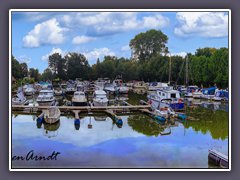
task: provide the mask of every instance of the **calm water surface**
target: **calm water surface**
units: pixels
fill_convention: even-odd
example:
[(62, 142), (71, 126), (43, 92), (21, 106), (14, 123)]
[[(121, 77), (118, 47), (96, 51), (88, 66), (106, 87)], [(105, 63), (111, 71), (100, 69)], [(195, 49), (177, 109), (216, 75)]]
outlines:
[[(99, 116), (82, 116), (80, 128), (74, 127), (74, 118), (62, 116), (59, 123), (50, 126), (45, 124), (37, 127), (36, 116), (32, 115), (17, 115), (13, 113), (12, 120), (12, 156), (25, 156), (29, 151), (33, 150), (35, 155), (43, 156), (47, 156), (51, 155), (53, 151), (60, 152), (56, 160), (43, 161), (25, 160), (16, 160), (12, 161), (13, 168), (56, 167), (73, 168), (210, 168), (215, 167), (208, 163), (208, 150), (212, 148), (216, 149), (228, 156), (228, 111), (224, 111), (228, 109), (227, 104), (219, 104), (221, 111), (207, 106), (205, 107), (201, 105), (197, 108), (187, 108), (187, 114), (193, 119), (185, 122), (170, 122), (166, 125), (160, 125), (148, 116), (141, 114), (136, 114), (121, 116), (123, 121), (123, 127), (118, 127), (111, 118), (104, 115)], [(134, 104), (141, 98), (136, 95), (130, 95), (128, 102)], [(92, 128), (88, 127), (92, 124)]]

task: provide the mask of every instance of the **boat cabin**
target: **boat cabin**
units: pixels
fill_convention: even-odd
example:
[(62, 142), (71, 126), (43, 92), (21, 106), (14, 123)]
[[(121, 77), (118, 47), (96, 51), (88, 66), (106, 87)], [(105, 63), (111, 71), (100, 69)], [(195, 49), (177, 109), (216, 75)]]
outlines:
[(161, 99), (179, 99), (180, 98), (180, 94), (179, 91), (175, 90), (159, 90), (158, 89), (157, 94), (160, 98)]
[(85, 96), (85, 93), (81, 91), (76, 91), (75, 93), (74, 91), (74, 96)]
[(101, 90), (96, 90), (94, 94), (94, 97), (101, 97), (99, 98), (103, 97), (101, 98), (106, 97), (106, 95), (107, 95), (105, 91)]
[(195, 85), (191, 86), (188, 86), (187, 88), (187, 92), (195, 92), (198, 88), (198, 86), (193, 86)]

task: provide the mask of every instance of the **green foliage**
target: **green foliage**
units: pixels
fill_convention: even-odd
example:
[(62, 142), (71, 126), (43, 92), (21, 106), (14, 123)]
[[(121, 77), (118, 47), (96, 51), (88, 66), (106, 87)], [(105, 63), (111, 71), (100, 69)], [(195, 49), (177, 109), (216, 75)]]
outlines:
[(67, 79), (66, 72), (66, 59), (62, 57), (59, 53), (55, 53), (51, 55), (50, 54), (48, 61), (49, 67), (54, 73), (54, 77), (57, 77), (61, 79)]
[(29, 75), (32, 79), (33, 77), (36, 82), (39, 81), (40, 73), (39, 75), (39, 70), (38, 69), (30, 68), (29, 71)]
[(139, 115), (130, 115), (128, 119), (128, 124), (133, 130), (143, 134), (147, 136), (159, 136), (160, 132), (163, 132), (164, 130), (157, 122), (153, 120), (149, 117), (146, 117), (146, 115), (142, 115), (138, 114)]
[[(69, 53), (64, 57), (63, 57), (58, 53), (51, 54), (48, 61), (49, 67), (44, 71), (42, 75), (39, 75), (38, 69), (30, 68), (28, 72), (27, 63), (20, 64), (12, 55), (12, 75), (17, 79), (21, 79), (29, 75), (36, 81), (40, 80), (50, 80), (57, 78), (64, 80), (80, 78), (84, 80), (94, 80), (98, 78), (102, 78), (107, 77), (113, 80), (116, 76), (121, 75), (124, 81), (139, 80), (143, 80), (146, 82), (158, 81), (163, 82), (168, 82), (170, 57), (165, 55), (168, 53), (168, 48), (166, 45), (168, 37), (160, 31), (154, 30), (150, 30), (146, 32), (136, 35), (130, 42), (130, 46), (133, 52), (134, 57), (132, 59), (120, 58), (113, 56), (105, 56), (101, 62), (98, 58), (97, 63), (91, 66), (88, 63), (88, 61), (84, 55), (75, 52)], [(188, 63), (188, 68), (189, 84), (207, 87), (209, 86), (216, 85), (221, 88), (225, 88), (228, 87), (228, 71), (229, 53), (227, 48), (221, 48), (219, 49), (206, 47), (197, 49), (195, 55), (189, 54), (187, 55)], [(171, 84), (185, 84), (186, 73), (186, 58), (179, 56), (171, 56)]]
[(45, 69), (41, 76), (41, 80), (43, 81), (52, 80), (53, 78), (53, 74), (51, 70), (52, 69), (46, 68), (48, 69)]
[(22, 78), (27, 77), (28, 73), (28, 67), (26, 63), (19, 63), (14, 56), (11, 57), (12, 65), (12, 76), (17, 79), (18, 79)]
[(215, 48), (207, 48), (211, 50), (211, 53), (202, 53), (206, 51), (204, 47), (205, 51), (202, 52), (199, 48), (197, 55), (188, 57), (190, 58), (189, 66), (190, 68), (190, 79), (191, 77), (193, 83), (198, 85), (211, 86), (216, 84), (218, 87), (223, 88), (228, 87), (228, 64), (229, 60), (228, 55), (229, 53), (227, 48), (213, 49)]
[(206, 108), (202, 108), (200, 107), (196, 109), (187, 109), (187, 116), (192, 117), (196, 119), (198, 119), (198, 121), (188, 121), (184, 124), (186, 128), (190, 128), (191, 127), (196, 131), (200, 131), (204, 134), (205, 134), (209, 132), (214, 139), (218, 139), (225, 140), (227, 137), (228, 139), (228, 112), (222, 111), (213, 111)]
[(67, 75), (68, 79), (77, 79), (75, 78), (89, 79), (89, 77), (90, 67), (86, 58), (84, 55), (73, 52), (74, 53), (68, 53), (65, 57), (65, 59), (67, 63)]
[(168, 53), (168, 49), (166, 46), (167, 40), (168, 42), (168, 37), (163, 33), (160, 31), (158, 31), (153, 29), (143, 33), (141, 33), (135, 36), (134, 39), (131, 40), (129, 45), (137, 59), (142, 62), (146, 61), (152, 57), (163, 53), (165, 54)]

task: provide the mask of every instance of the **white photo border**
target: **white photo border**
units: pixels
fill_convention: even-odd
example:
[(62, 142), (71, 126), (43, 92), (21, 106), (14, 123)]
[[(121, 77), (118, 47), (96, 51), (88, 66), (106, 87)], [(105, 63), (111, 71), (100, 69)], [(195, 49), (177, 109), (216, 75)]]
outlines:
[[(231, 9), (9, 9), (9, 171), (231, 171), (231, 91), (231, 34)], [(229, 109), (228, 113), (229, 117), (228, 142), (228, 148), (229, 152), (228, 153), (229, 167), (226, 169), (218, 169), (196, 168), (158, 168), (160, 169), (154, 168), (119, 168), (121, 169), (115, 168), (94, 168), (90, 169), (80, 168), (49, 168), (12, 168), (12, 119), (11, 90), (12, 68), (11, 64), (12, 48), (12, 12), (228, 12), (228, 40), (229, 62), (229, 91), (230, 94), (229, 99)]]

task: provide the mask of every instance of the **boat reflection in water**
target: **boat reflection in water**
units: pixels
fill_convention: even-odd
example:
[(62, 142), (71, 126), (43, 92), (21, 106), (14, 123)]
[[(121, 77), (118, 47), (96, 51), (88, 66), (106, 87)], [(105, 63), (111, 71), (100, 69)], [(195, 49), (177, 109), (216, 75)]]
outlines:
[(98, 115), (100, 116), (94, 116), (94, 120), (97, 121), (106, 121), (107, 117), (108, 116), (102, 115)]
[[(228, 155), (228, 133), (229, 124), (228, 113), (225, 111), (213, 111), (209, 109), (198, 106), (195, 108), (186, 108), (187, 117), (192, 117), (191, 119), (174, 121), (167, 121), (161, 124), (154, 119), (144, 114), (129, 114), (116, 116), (123, 120), (123, 124), (117, 124), (106, 114), (93, 114), (91, 120), (89, 114), (79, 113), (81, 124), (74, 124), (74, 119), (73, 114), (64, 116), (61, 116), (60, 124), (54, 124), (50, 125), (42, 124), (36, 124), (42, 128), (38, 129), (32, 115), (17, 115), (16, 113), (12, 115), (12, 132), (13, 154), (24, 154), (32, 148), (38, 152), (61, 151), (61, 158), (58, 159), (58, 163), (47, 161), (38, 161), (34, 162), (34, 167), (50, 167), (84, 168), (93, 167), (104, 168), (108, 167), (123, 168), (129, 167), (134, 168), (205, 168), (214, 167), (208, 163), (208, 150), (212, 148), (216, 149), (224, 154)], [(12, 161), (14, 167), (26, 167), (33, 168), (31, 163), (23, 161)], [(92, 125), (92, 129), (88, 129), (88, 125)], [(172, 155), (177, 152), (177, 156)], [(98, 117), (102, 118), (101, 122)]]
[(58, 134), (58, 130), (60, 126), (60, 121), (56, 121), (58, 122), (52, 124), (44, 123), (43, 122), (44, 130), (44, 135), (48, 137), (49, 138), (56, 137)]
[(81, 120), (77, 119), (74, 121), (75, 130), (79, 130), (80, 128), (80, 121)]
[(211, 101), (198, 99), (188, 98), (185, 100), (187, 100), (186, 102), (188, 107), (191, 106), (196, 106), (196, 107), (198, 106), (212, 110), (220, 110), (228, 112), (229, 106), (227, 102), (225, 103), (217, 101)]
[(151, 118), (150, 117), (146, 119), (146, 115), (136, 114), (138, 115), (133, 115), (129, 116), (128, 121), (128, 125), (132, 127), (132, 129), (138, 132), (148, 136), (155, 136), (170, 135), (171, 133), (171, 127), (178, 127), (179, 123), (178, 121), (168, 119), (165, 123), (158, 122), (158, 121)]

